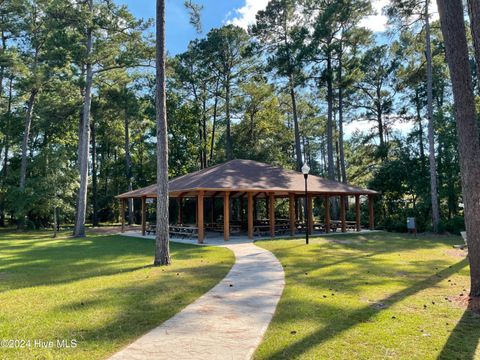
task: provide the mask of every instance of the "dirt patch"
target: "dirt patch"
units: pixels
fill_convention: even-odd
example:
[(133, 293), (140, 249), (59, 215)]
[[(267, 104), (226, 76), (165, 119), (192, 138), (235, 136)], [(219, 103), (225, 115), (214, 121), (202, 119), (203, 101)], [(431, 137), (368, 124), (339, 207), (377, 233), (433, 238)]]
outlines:
[(472, 311), (478, 314), (480, 314), (480, 297), (471, 297), (466, 294), (462, 296), (457, 296), (450, 298), (451, 301), (457, 305), (461, 307)]
[(467, 252), (466, 250), (458, 249), (452, 248), (454, 249), (449, 249), (444, 252), (447, 256), (458, 258), (464, 258), (467, 256)]

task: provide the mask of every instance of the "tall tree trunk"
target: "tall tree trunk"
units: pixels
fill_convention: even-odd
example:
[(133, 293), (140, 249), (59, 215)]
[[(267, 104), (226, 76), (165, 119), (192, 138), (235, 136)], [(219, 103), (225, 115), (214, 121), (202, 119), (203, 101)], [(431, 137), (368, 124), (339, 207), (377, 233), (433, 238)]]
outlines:
[(98, 191), (97, 168), (97, 159), (96, 136), (96, 126), (95, 121), (92, 121), (91, 126), (91, 132), (92, 138), (91, 142), (92, 148), (92, 205), (93, 209), (92, 220), (92, 224), (95, 228), (99, 224), (98, 219)]
[[(8, 170), (8, 158), (10, 142), (10, 134), (9, 136), (10, 128), (10, 121), (12, 105), (13, 95), (13, 76), (9, 78), (9, 87), (8, 85), (9, 92), (7, 105), (6, 122), (6, 129), (4, 139), (4, 155), (2, 173), (2, 179), (1, 184), (2, 188), (5, 188), (7, 182)], [(1, 227), (5, 226), (5, 200), (2, 196), (0, 203), (0, 225)]]
[[(128, 111), (125, 107), (124, 112), (124, 138), (125, 161), (126, 169), (125, 174), (127, 178), (128, 184), (128, 191), (133, 191), (132, 170), (132, 166), (130, 150), (129, 122)], [(128, 224), (132, 225), (134, 221), (134, 207), (133, 200), (131, 197), (128, 201)]]
[(217, 118), (218, 100), (218, 93), (219, 83), (217, 80), (216, 85), (215, 93), (214, 106), (213, 116), (212, 131), (211, 141), (210, 150), (210, 155), (209, 159), (210, 165), (213, 161), (214, 151), (215, 138), (216, 122)]
[(202, 93), (202, 118), (201, 131), (202, 139), (201, 137), (202, 145), (202, 168), (206, 168), (207, 166), (207, 134), (206, 136), (207, 128), (206, 130), (207, 124), (207, 97), (206, 93), (207, 91), (205, 83), (204, 86)]
[(157, 203), (156, 226), (156, 238), (154, 266), (171, 264), (169, 244), (169, 219), (168, 160), (168, 145), (167, 122), (166, 99), (165, 68), (165, 0), (157, 0), (156, 7), (156, 40), (157, 44), (156, 49), (156, 112), (157, 134)]
[(38, 89), (32, 89), (30, 93), (29, 99), (27, 105), (27, 111), (25, 116), (24, 129), (21, 151), (21, 164), (20, 171), (19, 188), (23, 191), (25, 187), (26, 178), (28, 142), (30, 137), (30, 132), (35, 101), (38, 93)]
[(432, 211), (432, 223), (434, 232), (438, 232), (440, 218), (438, 194), (437, 173), (437, 167), (435, 155), (434, 123), (433, 112), (433, 78), (431, 46), (429, 12), (428, 8), (429, 6), (429, 1), (427, 0), (425, 6), (425, 35), (426, 47), (425, 52), (427, 67), (427, 106), (428, 128), (429, 152), (430, 178)]
[(337, 139), (335, 142), (335, 149), (336, 169), (337, 181), (340, 182), (342, 181), (341, 177), (340, 162), (339, 146), (339, 142)]
[(347, 179), (345, 162), (344, 145), (344, 140), (343, 117), (343, 86), (342, 82), (343, 78), (342, 69), (343, 64), (342, 63), (342, 55), (343, 57), (342, 49), (340, 49), (339, 57), (338, 62), (338, 81), (339, 85), (338, 92), (338, 116), (339, 138), (339, 150), (340, 162), (341, 180), (343, 183), (347, 183)]
[(418, 134), (420, 158), (421, 166), (424, 171), (426, 167), (425, 156), (423, 133), (423, 127), (421, 113), (421, 107), (418, 87), (415, 91), (416, 116), (419, 128), (418, 130)]
[(231, 160), (233, 158), (232, 149), (231, 127), (230, 102), (230, 80), (228, 77), (225, 84), (225, 95), (226, 117), (226, 154), (227, 160)]
[(328, 170), (328, 178), (331, 180), (335, 180), (335, 171), (333, 141), (334, 143), (333, 134), (334, 129), (333, 118), (333, 87), (332, 83), (333, 81), (332, 64), (332, 59), (331, 52), (332, 51), (328, 50), (327, 55), (327, 114), (327, 148)]
[(303, 164), (302, 158), (301, 143), (299, 125), (298, 117), (296, 100), (295, 85), (293, 74), (290, 74), (289, 78), (289, 82), (290, 94), (292, 106), (292, 110), (294, 129), (295, 144), (296, 162), (296, 170), (300, 172)]
[(256, 145), (255, 132), (254, 130), (255, 118), (253, 111), (251, 114), (250, 112), (250, 130), (249, 128), (250, 136), (250, 143), (253, 148)]
[[(328, 178), (331, 180), (335, 180), (335, 172), (334, 149), (334, 138), (333, 134), (334, 130), (333, 109), (333, 80), (332, 57), (330, 48), (327, 52), (327, 150), (328, 172)], [(332, 217), (336, 220), (338, 213), (338, 208), (336, 199), (334, 197), (330, 197), (332, 205)], [(328, 43), (327, 46), (331, 46)]]
[(449, 67), (454, 98), (462, 185), (466, 229), (468, 240), (468, 256), (470, 264), (470, 271), (471, 283), (470, 296), (480, 297), (480, 153), (479, 132), (477, 121), (471, 74), (469, 65), (468, 50), (465, 28), (462, 0), (437, 0), (440, 17), (441, 28), (445, 44), (446, 57)]
[[(91, 61), (91, 57), (93, 50), (93, 36), (91, 27), (89, 27), (87, 31), (86, 54), (88, 60), (85, 67), (86, 71), (85, 94), (83, 108), (83, 115), (80, 134), (79, 138), (78, 159), (80, 175), (80, 186), (78, 190), (74, 232), (72, 233), (76, 237), (85, 237), (85, 227), (87, 204), (88, 174), (89, 153), (90, 131), (91, 94), (93, 82), (93, 67)], [(89, 0), (88, 4), (90, 15), (93, 18), (93, 0)]]
[(380, 156), (383, 161), (385, 161), (386, 160), (388, 156), (388, 152), (386, 147), (384, 130), (382, 104), (381, 88), (379, 85), (376, 90), (376, 95), (377, 121), (377, 125), (379, 137), (379, 142)]
[(325, 136), (323, 136), (321, 142), (322, 160), (322, 166), (323, 176), (328, 173), (327, 158), (325, 144)]
[(57, 236), (57, 207), (54, 207), (53, 212), (53, 238), (56, 238)]
[[(5, 67), (6, 67), (3, 61), (2, 62), (0, 66), (0, 99), (3, 95), (3, 83), (5, 72)], [(5, 35), (5, 33), (2, 29), (1, 34), (1, 42), (2, 46), (1, 51), (4, 54), (7, 48), (7, 42), (6, 44), (7, 39)]]
[(470, 21), (470, 26), (473, 42), (475, 54), (476, 61), (477, 77), (477, 85), (480, 93), (480, 0), (468, 0), (468, 9)]

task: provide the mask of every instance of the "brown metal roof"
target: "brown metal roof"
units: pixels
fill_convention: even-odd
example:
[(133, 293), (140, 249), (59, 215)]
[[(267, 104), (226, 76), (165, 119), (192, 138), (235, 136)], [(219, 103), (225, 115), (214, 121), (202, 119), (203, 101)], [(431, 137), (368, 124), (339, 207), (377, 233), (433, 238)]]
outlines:
[[(229, 191), (242, 193), (247, 191), (258, 192), (274, 192), (278, 195), (285, 195), (289, 193), (304, 194), (304, 177), (302, 173), (277, 167), (256, 161), (236, 159), (175, 178), (169, 181), (169, 192), (172, 197), (192, 195), (200, 190), (211, 193)], [(317, 176), (309, 175), (308, 180), (308, 193), (340, 195), (376, 195), (378, 192), (330, 180)], [(118, 195), (117, 198), (123, 198), (156, 197), (156, 183), (147, 187)]]

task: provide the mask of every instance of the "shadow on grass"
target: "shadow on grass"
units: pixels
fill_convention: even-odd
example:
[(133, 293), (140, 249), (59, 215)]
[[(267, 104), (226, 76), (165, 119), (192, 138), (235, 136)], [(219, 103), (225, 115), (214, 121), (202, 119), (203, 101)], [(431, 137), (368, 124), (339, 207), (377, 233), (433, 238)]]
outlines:
[[(119, 236), (94, 236), (80, 239), (68, 238), (62, 238), (52, 239), (43, 234), (35, 235), (24, 233), (16, 233), (12, 235), (0, 234), (0, 275), (2, 279), (0, 286), (0, 293), (5, 291), (33, 286), (52, 285), (71, 282), (96, 277), (135, 271), (151, 265), (153, 261), (154, 247), (154, 240)], [(187, 259), (198, 254), (202, 249), (192, 245), (171, 243), (171, 254), (174, 259)]]
[(479, 316), (468, 310), (466, 310), (454, 329), (452, 331), (438, 358), (438, 359), (443, 360), (458, 359), (471, 360), (476, 358), (475, 355), (480, 339), (480, 332), (478, 331), (479, 321)]
[(361, 323), (368, 322), (375, 316), (398, 302), (440, 282), (464, 268), (468, 265), (466, 259), (459, 262), (440, 271), (436, 274), (429, 277), (413, 285), (395, 293), (379, 301), (382, 305), (381, 309), (370, 306), (366, 306), (352, 312), (347, 317), (343, 317), (343, 322), (332, 321), (323, 328), (283, 348), (272, 354), (269, 354), (269, 358), (298, 358), (312, 347), (317, 346)]
[[(167, 267), (153, 267), (154, 240), (119, 236), (95, 236), (84, 239), (61, 238), (53, 240), (39, 236), (20, 234), (8, 238), (0, 237), (0, 294), (14, 303), (13, 296), (18, 296), (19, 301), (38, 297), (38, 304), (46, 303), (38, 313), (32, 314), (25, 310), (28, 316), (12, 316), (6, 324), (7, 330), (14, 334), (24, 328), (31, 339), (49, 335), (59, 339), (77, 339), (79, 346), (75, 352), (67, 354), (79, 359), (102, 358), (171, 317), (215, 285), (226, 275), (233, 261), (233, 254), (224, 249), (172, 243), (171, 250), (174, 265)], [(62, 349), (40, 349), (41, 358), (62, 357)], [(30, 287), (23, 292), (11, 293), (7, 291)], [(57, 287), (38, 289), (42, 285), (60, 285)], [(21, 349), (12, 349), (22, 356)], [(1, 274), (11, 274), (4, 280)], [(80, 280), (88, 280), (81, 283), (70, 283)]]

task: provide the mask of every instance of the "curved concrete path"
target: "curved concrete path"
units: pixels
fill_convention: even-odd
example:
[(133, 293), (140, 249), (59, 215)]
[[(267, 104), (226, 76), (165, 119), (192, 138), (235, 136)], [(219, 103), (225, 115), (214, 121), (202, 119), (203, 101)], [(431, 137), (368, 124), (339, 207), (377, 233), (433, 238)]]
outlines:
[(251, 241), (242, 240), (220, 245), (234, 251), (236, 261), (231, 270), (223, 280), (208, 292), (180, 312), (115, 355), (110, 359), (209, 359), (250, 359), (261, 341), (276, 308), (284, 287), (284, 272), (282, 266), (272, 253), (254, 245)]

